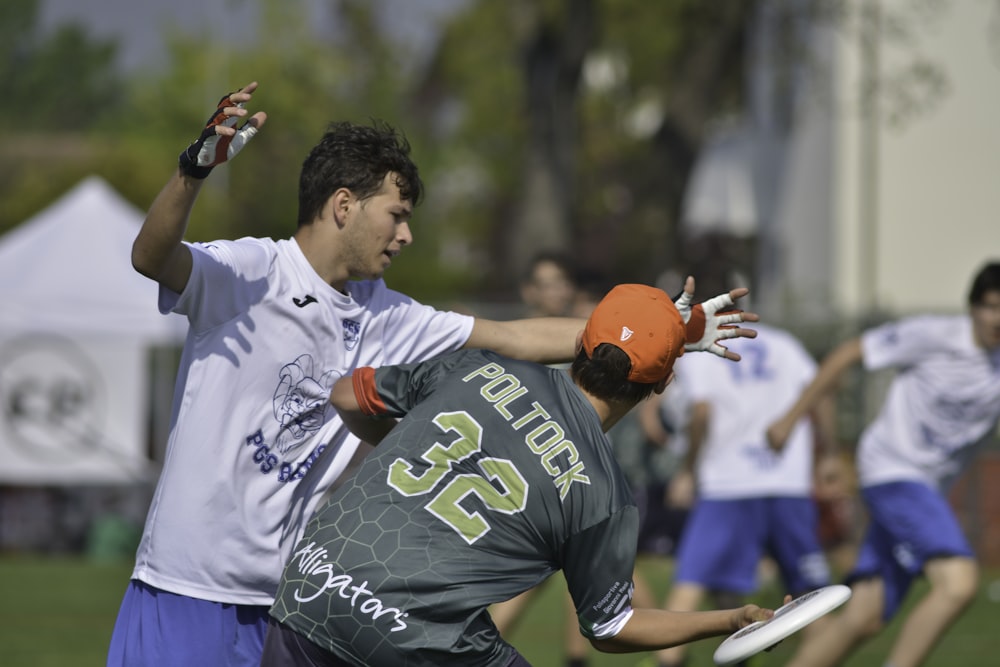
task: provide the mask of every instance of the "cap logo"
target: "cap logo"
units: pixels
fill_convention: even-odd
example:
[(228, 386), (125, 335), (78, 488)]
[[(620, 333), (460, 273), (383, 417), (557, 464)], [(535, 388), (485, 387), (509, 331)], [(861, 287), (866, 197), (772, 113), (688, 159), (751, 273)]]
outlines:
[[(643, 384), (654, 384), (669, 378), (674, 362), (684, 351), (685, 327), (683, 319), (669, 296), (660, 289), (640, 284), (620, 284), (610, 290), (591, 313), (580, 339), (582, 351), (592, 361), (599, 345), (608, 344), (615, 347), (629, 359), (630, 367), (626, 375), (628, 381)], [(597, 366), (609, 370), (620, 358), (610, 361), (602, 356), (597, 362)]]

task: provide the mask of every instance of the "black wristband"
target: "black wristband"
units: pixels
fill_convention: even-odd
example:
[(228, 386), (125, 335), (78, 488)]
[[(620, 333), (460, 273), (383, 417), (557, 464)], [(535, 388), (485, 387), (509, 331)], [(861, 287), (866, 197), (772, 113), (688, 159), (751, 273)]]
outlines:
[(178, 164), (181, 172), (186, 175), (196, 179), (203, 179), (207, 177), (214, 167), (206, 167), (197, 165), (188, 152), (189, 149), (185, 149), (180, 155), (178, 160)]

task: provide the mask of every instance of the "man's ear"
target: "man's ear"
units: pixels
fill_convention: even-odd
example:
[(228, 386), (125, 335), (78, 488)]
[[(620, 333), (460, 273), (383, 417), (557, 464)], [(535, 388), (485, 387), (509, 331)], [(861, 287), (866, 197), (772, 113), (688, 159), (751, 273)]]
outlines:
[(672, 382), (675, 376), (673, 372), (671, 371), (670, 375), (666, 378), (657, 383), (654, 389), (654, 393), (658, 395), (663, 393), (668, 385)]
[(583, 330), (581, 330), (576, 334), (575, 352), (577, 356), (583, 349), (583, 345), (582, 341), (583, 335)]
[(341, 227), (346, 223), (354, 197), (350, 190), (346, 188), (341, 188), (333, 193), (327, 203), (334, 218)]

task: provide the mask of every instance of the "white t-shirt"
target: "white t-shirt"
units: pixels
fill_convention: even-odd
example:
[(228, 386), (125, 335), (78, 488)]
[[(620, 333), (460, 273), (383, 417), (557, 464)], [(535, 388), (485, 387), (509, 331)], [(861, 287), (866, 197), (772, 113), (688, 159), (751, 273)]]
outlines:
[(174, 396), (171, 430), (163, 467), (137, 554), (133, 577), (170, 592), (217, 602), (270, 605), (283, 567), (279, 542), (295, 497), (310, 509), (349, 462), (358, 445), (327, 401), (333, 382), (360, 366), (376, 366), (427, 359), (462, 347), (472, 332), (473, 317), (431, 309), (387, 288), (382, 280), (348, 283), (349, 297), (323, 281), (305, 258), (295, 240), (245, 239), (191, 245), (193, 270), (182, 295), (160, 288), (160, 311), (185, 314), (190, 324)]
[(808, 418), (796, 424), (782, 453), (775, 453), (767, 446), (765, 434), (767, 427), (791, 407), (815, 374), (817, 364), (801, 343), (787, 332), (767, 325), (755, 324), (758, 335), (755, 339), (731, 339), (726, 347), (742, 356), (738, 363), (707, 353), (688, 353), (677, 360), (674, 369), (693, 403), (708, 402), (711, 406), (708, 430), (695, 464), (699, 497), (705, 499), (727, 499), (757, 497), (802, 497), (810, 495), (812, 487), (813, 435)]
[(970, 316), (916, 316), (867, 330), (861, 337), (864, 367), (868, 370), (894, 367), (899, 371), (890, 385), (883, 407), (876, 418), (862, 433), (857, 456), (860, 482), (865, 486), (893, 481), (921, 481), (943, 490), (962, 469), (977, 445), (990, 435), (1000, 418), (1000, 350), (988, 351), (975, 345)]

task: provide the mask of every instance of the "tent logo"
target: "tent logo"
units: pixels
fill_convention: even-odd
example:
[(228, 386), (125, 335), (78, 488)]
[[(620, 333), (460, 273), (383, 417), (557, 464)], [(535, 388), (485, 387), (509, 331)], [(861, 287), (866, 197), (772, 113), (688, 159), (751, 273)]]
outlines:
[(70, 341), (54, 336), (34, 336), (9, 339), (0, 349), (0, 407), (2, 414), (3, 433), (0, 437), (11, 447), (32, 458), (44, 460), (65, 460), (68, 453), (82, 457), (108, 447), (107, 438), (102, 432), (107, 415), (107, 393), (101, 385), (101, 375), (84, 352)]

